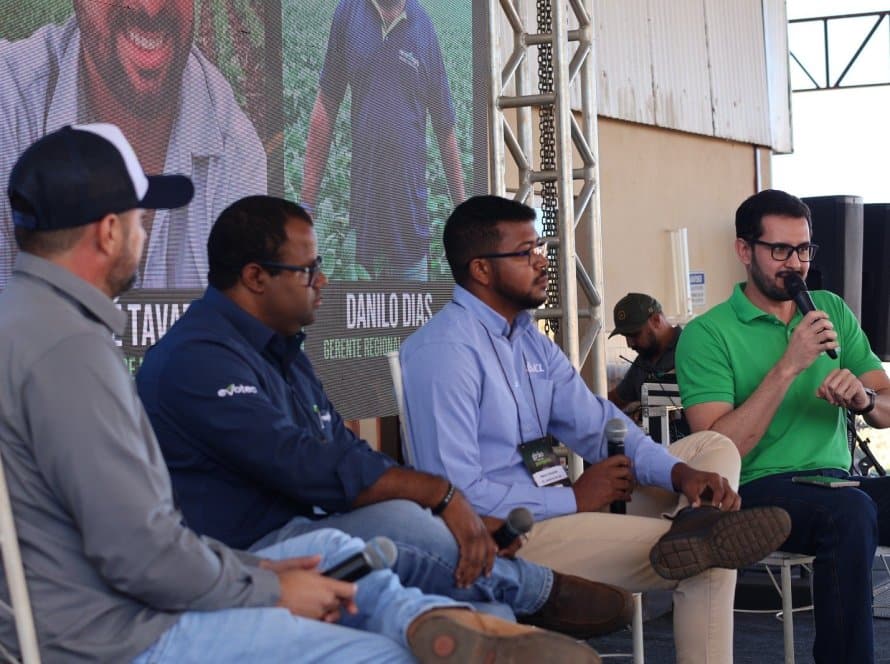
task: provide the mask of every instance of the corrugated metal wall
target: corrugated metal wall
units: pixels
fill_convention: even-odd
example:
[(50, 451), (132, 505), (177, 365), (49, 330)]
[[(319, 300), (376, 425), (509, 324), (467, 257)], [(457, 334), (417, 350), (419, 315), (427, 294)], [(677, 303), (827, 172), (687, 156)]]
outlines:
[[(612, 118), (771, 147), (780, 153), (791, 150), (785, 0), (594, 0), (599, 114)], [(507, 26), (503, 26), (500, 49), (505, 62), (512, 47)], [(534, 22), (535, 0), (521, 0), (525, 12)], [(536, 89), (536, 78), (529, 77), (529, 88)], [(577, 83), (573, 94), (580, 98)]]

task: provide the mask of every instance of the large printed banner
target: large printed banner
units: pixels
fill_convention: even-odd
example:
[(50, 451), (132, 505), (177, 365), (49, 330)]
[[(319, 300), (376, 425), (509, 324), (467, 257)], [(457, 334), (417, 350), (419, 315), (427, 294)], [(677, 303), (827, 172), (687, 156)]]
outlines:
[[(450, 298), (452, 282), (441, 244), (442, 225), (454, 203), (485, 188), (474, 177), (474, 114), (484, 117), (484, 105), (473, 89), (473, 8), (470, 0), (18, 0), (0, 26), (0, 181), (4, 188), (16, 156), (40, 135), (71, 123), (105, 121), (119, 125), (134, 147), (146, 171), (188, 173), (197, 191), (188, 208), (156, 212), (148, 222), (148, 240), (137, 287), (120, 298), (118, 305), (128, 313), (128, 329), (120, 340), (130, 368), (137, 371), (143, 352), (169, 328), (207, 284), (206, 239), (215, 218), (230, 203), (247, 194), (269, 193), (302, 203), (312, 212), (325, 271), (330, 281), (317, 322), (308, 331), (307, 348), (335, 403), (346, 417), (379, 416), (395, 412), (385, 356)], [(0, 199), (0, 289), (6, 287), (16, 252), (6, 195)]]

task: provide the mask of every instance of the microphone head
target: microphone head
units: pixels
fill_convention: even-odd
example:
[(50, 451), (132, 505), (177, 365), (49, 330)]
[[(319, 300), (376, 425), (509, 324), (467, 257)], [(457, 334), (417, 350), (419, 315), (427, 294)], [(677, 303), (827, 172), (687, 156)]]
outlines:
[(605, 432), (607, 440), (612, 441), (623, 441), (627, 433), (627, 425), (624, 419), (618, 418), (613, 418), (607, 421)]
[(783, 281), (785, 286), (785, 290), (792, 299), (796, 298), (799, 294), (808, 290), (806, 284), (800, 275), (796, 272), (787, 272), (782, 275)]
[(510, 511), (506, 519), (506, 523), (512, 531), (520, 535), (530, 531), (534, 523), (534, 519), (532, 514), (527, 508), (521, 507), (517, 507)]
[(364, 551), (364, 557), (369, 566), (373, 570), (388, 569), (393, 567), (398, 557), (398, 551), (396, 546), (392, 540), (383, 536), (379, 536), (373, 538), (367, 542)]

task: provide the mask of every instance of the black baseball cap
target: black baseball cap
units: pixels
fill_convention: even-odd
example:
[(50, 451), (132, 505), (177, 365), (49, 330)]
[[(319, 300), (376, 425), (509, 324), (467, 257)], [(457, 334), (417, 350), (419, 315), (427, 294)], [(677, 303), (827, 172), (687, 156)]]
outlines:
[(117, 126), (105, 123), (64, 126), (42, 137), (25, 150), (12, 168), (7, 189), (14, 225), (42, 232), (82, 226), (97, 221), (110, 213), (120, 213), (134, 208), (167, 209), (184, 206), (191, 201), (194, 191), (192, 181), (184, 175), (145, 175), (131, 146)]
[(647, 294), (631, 292), (619, 300), (614, 307), (613, 316), (615, 329), (610, 333), (609, 338), (619, 334), (626, 335), (634, 335), (642, 328), (653, 314), (662, 311), (662, 305), (656, 300)]

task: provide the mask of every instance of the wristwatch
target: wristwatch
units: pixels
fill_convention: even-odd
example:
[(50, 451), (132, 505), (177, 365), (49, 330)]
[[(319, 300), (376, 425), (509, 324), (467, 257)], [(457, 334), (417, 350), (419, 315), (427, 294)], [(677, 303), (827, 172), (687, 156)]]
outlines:
[(865, 387), (864, 390), (868, 398), (868, 404), (864, 408), (857, 410), (853, 410), (854, 414), (859, 415), (864, 415), (870, 412), (875, 408), (876, 398), (877, 394), (875, 390), (871, 388)]

